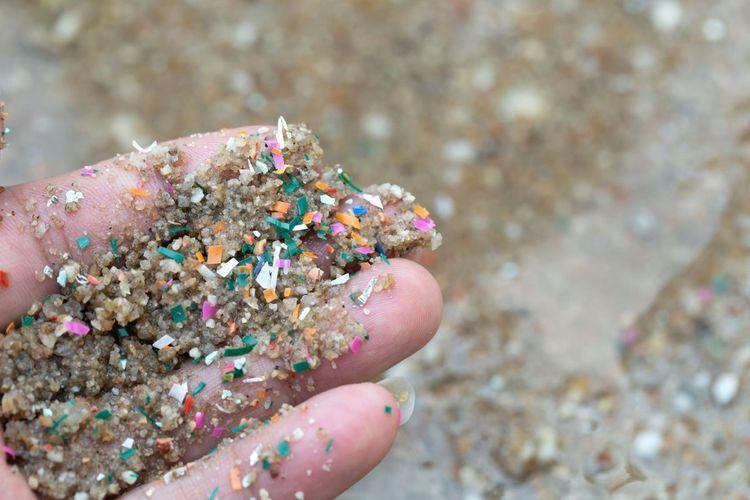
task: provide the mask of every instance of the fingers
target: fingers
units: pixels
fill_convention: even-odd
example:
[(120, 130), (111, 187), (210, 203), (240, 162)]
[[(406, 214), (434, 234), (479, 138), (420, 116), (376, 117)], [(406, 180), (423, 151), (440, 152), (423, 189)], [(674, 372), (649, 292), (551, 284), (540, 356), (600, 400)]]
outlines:
[[(214, 455), (190, 467), (185, 476), (169, 484), (161, 482), (143, 486), (132, 492), (132, 498), (141, 498), (149, 491), (154, 499), (189, 498), (208, 498), (214, 490), (219, 498), (248, 498), (251, 494), (259, 498), (263, 489), (272, 498), (293, 498), (301, 491), (306, 500), (333, 498), (360, 479), (380, 461), (390, 448), (395, 437), (399, 419), (395, 411), (388, 412), (387, 408), (396, 408), (393, 396), (384, 389), (373, 384), (360, 384), (340, 387), (320, 394), (248, 437), (236, 441)], [(267, 467), (264, 471), (263, 460), (253, 460), (254, 451), (262, 457), (266, 451), (271, 452)], [(248, 475), (258, 477), (249, 488), (242, 488), (242, 478)]]
[[(66, 253), (83, 262), (90, 262), (97, 253), (110, 248), (111, 237), (118, 237), (132, 227), (148, 228), (152, 218), (156, 216), (152, 209), (156, 194), (167, 187), (164, 182), (151, 168), (140, 171), (128, 167), (130, 155), (107, 160), (86, 168), (87, 172), (96, 170), (95, 175), (82, 175), (80, 170), (52, 178), (10, 187), (0, 193), (0, 269), (8, 274), (8, 287), (0, 286), (0, 326), (22, 315), (32, 302), (58, 289), (54, 279), (37, 280), (46, 264), (53, 268), (63, 262)], [(241, 130), (253, 133), (260, 127), (249, 127), (187, 137), (167, 143), (177, 145), (184, 153), (181, 168), (192, 171), (206, 166), (206, 162), (227, 139)], [(83, 194), (77, 210), (66, 209), (67, 191)], [(85, 235), (89, 237), (91, 245), (81, 250), (75, 240)], [(138, 188), (136, 204), (129, 189)], [(134, 152), (133, 158), (146, 156)], [(137, 203), (141, 210), (133, 209)]]
[[(223, 362), (209, 366), (190, 365), (185, 376), (191, 389), (202, 382), (207, 386), (195, 399), (195, 410), (221, 403), (220, 395), (226, 388), (236, 395), (259, 401), (257, 405), (232, 414), (219, 414), (218, 427), (229, 429), (238, 425), (243, 418), (266, 418), (274, 413), (282, 403), (299, 404), (313, 395), (343, 384), (368, 381), (418, 350), (428, 342), (436, 332), (442, 312), (442, 298), (438, 285), (428, 271), (412, 261), (394, 258), (389, 265), (383, 263), (358, 273), (347, 285), (346, 295), (353, 293), (359, 294), (373, 277), (391, 273), (394, 283), (391, 288), (371, 295), (364, 307), (356, 307), (350, 299), (347, 305), (354, 320), (362, 322), (370, 338), (362, 342), (356, 353), (348, 353), (332, 362), (324, 361), (318, 369), (295, 377), (287, 381), (272, 380), (269, 375), (274, 366), (273, 360), (251, 358), (246, 367), (247, 375), (227, 384), (222, 382)], [(195, 460), (214, 448), (222, 439), (205, 432), (192, 442), (185, 460)], [(269, 401), (274, 402), (270, 408), (264, 408)]]

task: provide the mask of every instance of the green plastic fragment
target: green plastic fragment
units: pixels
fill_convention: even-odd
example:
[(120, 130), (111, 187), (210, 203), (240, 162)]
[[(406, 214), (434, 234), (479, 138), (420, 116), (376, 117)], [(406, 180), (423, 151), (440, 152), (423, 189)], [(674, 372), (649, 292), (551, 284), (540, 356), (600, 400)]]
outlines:
[(208, 498), (210, 500), (214, 500), (219, 490), (219, 488), (217, 485), (211, 492)]
[(121, 459), (126, 460), (130, 458), (136, 454), (137, 453), (135, 449), (131, 448), (127, 449), (120, 453), (120, 457)]
[(328, 453), (332, 448), (334, 440), (335, 439), (331, 438), (326, 445), (325, 450), (326, 453)]
[(178, 323), (186, 321), (187, 317), (186, 311), (183, 306), (178, 304), (170, 309), (171, 314), (173, 321)]
[(254, 347), (257, 343), (257, 339), (253, 336), (249, 334), (245, 335), (242, 339), (243, 343), (247, 345), (251, 345)]
[(297, 373), (302, 373), (307, 371), (311, 368), (310, 363), (306, 360), (302, 360), (296, 362), (292, 364), (293, 370)]
[(347, 174), (345, 172), (341, 171), (339, 174), (339, 178), (352, 189), (359, 193), (363, 193), (363, 190), (357, 186), (352, 182), (351, 177)]
[(308, 201), (306, 197), (305, 196), (301, 196), (301, 197), (297, 199), (298, 214), (301, 215), (306, 214), (309, 209)]
[(123, 338), (128, 336), (128, 332), (126, 328), (122, 327), (119, 327), (118, 330), (118, 334), (120, 338)]
[(191, 395), (196, 396), (206, 387), (206, 383), (202, 381), (200, 381), (196, 387), (191, 391)]
[(90, 238), (88, 235), (84, 235), (77, 238), (76, 237), (76, 242), (79, 248), (79, 249), (83, 250), (89, 246), (90, 244)]
[(163, 247), (159, 247), (157, 251), (161, 254), (168, 258), (172, 259), (179, 263), (183, 262), (185, 257), (180, 253), (170, 249)]
[(189, 226), (176, 226), (172, 227), (169, 227), (168, 230), (171, 235), (174, 235), (181, 232), (186, 232), (190, 230), (192, 228)]
[(60, 424), (68, 418), (68, 414), (63, 414), (62, 416), (57, 419), (53, 421), (53, 425), (49, 428), (47, 430), (48, 432), (52, 432), (56, 431)]
[(248, 424), (247, 422), (244, 422), (230, 429), (234, 433), (240, 432), (246, 428)]
[(289, 178), (289, 181), (284, 183), (283, 189), (286, 194), (290, 194), (300, 189), (302, 185), (301, 181), (296, 177), (294, 175), (288, 174)]
[(111, 243), (111, 247), (113, 254), (116, 258), (119, 254), (118, 242), (116, 238), (112, 237), (110, 243)]
[(289, 455), (290, 451), (290, 444), (288, 440), (284, 440), (280, 441), (277, 447), (278, 452), (281, 457), (286, 457)]
[(111, 418), (112, 414), (108, 409), (104, 409), (95, 414), (95, 419), (102, 420), (108, 420)]
[(227, 357), (240, 356), (248, 353), (252, 351), (255, 346), (255, 344), (251, 345), (246, 345), (238, 347), (231, 348), (227, 348), (224, 350), (223, 357)]
[(391, 414), (392, 412), (392, 407), (388, 405), (386, 405), (385, 408), (385, 413), (387, 414)]
[(22, 326), (31, 326), (33, 323), (33, 317), (26, 315), (24, 316), (22, 316), (21, 322)]

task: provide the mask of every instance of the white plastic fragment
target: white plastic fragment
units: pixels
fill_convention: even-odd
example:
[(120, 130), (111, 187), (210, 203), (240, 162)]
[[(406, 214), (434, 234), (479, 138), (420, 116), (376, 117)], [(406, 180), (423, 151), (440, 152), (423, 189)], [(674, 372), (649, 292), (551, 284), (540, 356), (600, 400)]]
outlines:
[(375, 284), (378, 278), (379, 277), (375, 276), (370, 279), (364, 291), (360, 295), (357, 299), (361, 307), (365, 305), (369, 299), (374, 289)]
[(209, 268), (205, 265), (203, 264), (198, 268), (198, 272), (206, 279), (212, 279), (216, 277), (216, 274)]
[(277, 123), (276, 135), (276, 139), (279, 145), (280, 149), (282, 149), (285, 147), (284, 132), (288, 133), (288, 129), (286, 121), (283, 116), (279, 116)]
[(184, 399), (188, 392), (188, 386), (187, 382), (180, 384), (173, 384), (169, 391), (168, 395), (177, 401), (181, 404), (184, 400)]
[(65, 287), (66, 286), (67, 278), (67, 274), (65, 270), (66, 269), (60, 269), (60, 270), (57, 277), (57, 282), (61, 287)]
[(123, 481), (130, 485), (134, 484), (138, 479), (138, 474), (132, 471), (127, 470), (127, 471), (122, 472), (121, 477)]
[(196, 204), (200, 202), (204, 197), (205, 195), (202, 189), (198, 188), (194, 188), (191, 192), (191, 202)]
[(309, 313), (310, 311), (310, 307), (305, 307), (301, 312), (299, 316), (299, 320), (300, 322), (304, 320)]
[(132, 449), (133, 445), (134, 445), (134, 441), (132, 437), (127, 437), (122, 444), (123, 447), (128, 449)]
[(207, 366), (211, 365), (218, 357), (220, 353), (216, 350), (206, 356), (204, 361)]
[(326, 194), (324, 194), (320, 196), (320, 199), (321, 203), (331, 206), (336, 206), (336, 199)]
[(172, 343), (175, 339), (169, 335), (165, 334), (155, 342), (151, 345), (154, 347), (160, 350)]
[(53, 276), (53, 270), (49, 265), (45, 265), (43, 269), (43, 274), (49, 278), (52, 278)]
[(157, 142), (153, 141), (148, 147), (144, 148), (140, 146), (138, 142), (134, 139), (133, 138), (132, 144), (133, 148), (142, 153), (148, 154), (149, 153), (157, 146)]
[(371, 204), (382, 210), (384, 207), (382, 203), (382, 201), (379, 196), (365, 193), (362, 193), (360, 196)]
[(308, 229), (308, 227), (304, 224), (299, 224), (292, 227), (293, 231), (303, 231)]
[(73, 190), (69, 190), (67, 191), (66, 192), (66, 204), (73, 203), (77, 202), (84, 198), (84, 197), (83, 193)]
[(271, 287), (272, 279), (272, 266), (265, 262), (261, 268), (256, 278), (256, 282), (264, 289), (273, 288)]
[(216, 272), (222, 277), (226, 278), (231, 272), (238, 264), (238, 262), (234, 257), (228, 261), (220, 265)]
[(347, 273), (331, 281), (331, 285), (341, 285), (346, 283), (349, 281), (350, 277), (349, 273)]

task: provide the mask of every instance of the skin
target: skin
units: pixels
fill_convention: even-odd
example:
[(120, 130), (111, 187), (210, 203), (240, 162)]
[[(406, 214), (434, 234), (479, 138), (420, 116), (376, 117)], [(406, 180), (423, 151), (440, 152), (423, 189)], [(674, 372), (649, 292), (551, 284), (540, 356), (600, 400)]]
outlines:
[[(340, 357), (334, 365), (327, 363), (309, 375), (315, 380), (315, 392), (296, 392), (280, 383), (281, 398), (296, 406), (292, 412), (252, 434), (205, 458), (200, 459), (215, 443), (197, 443), (189, 452), (188, 459), (196, 460), (186, 475), (168, 484), (157, 482), (139, 487), (123, 497), (143, 498), (147, 491), (155, 498), (206, 498), (217, 485), (220, 498), (247, 498), (264, 489), (274, 498), (293, 498), (296, 492), (303, 491), (306, 499), (331, 498), (346, 490), (376, 466), (389, 450), (395, 438), (398, 422), (397, 413), (385, 414), (385, 406), (396, 408), (394, 397), (380, 386), (366, 382), (418, 350), (430, 340), (438, 328), (442, 307), (442, 297), (437, 283), (427, 270), (413, 260), (393, 259), (390, 266), (379, 265), (359, 273), (348, 284), (349, 289), (362, 289), (373, 275), (388, 272), (395, 277), (395, 286), (387, 292), (373, 295), (368, 303), (369, 315), (358, 309), (350, 309), (351, 316), (365, 325), (371, 339), (359, 353)], [(10, 187), (0, 194), (0, 207), (5, 215), (0, 225), (0, 269), (9, 271), (10, 289), (0, 289), (0, 326), (16, 320), (33, 301), (57, 290), (54, 280), (36, 281), (33, 276), (47, 264), (60, 261), (48, 253), (51, 246), (82, 260), (109, 245), (107, 235), (124, 233), (132, 223), (144, 227), (149, 223), (148, 210), (137, 213), (113, 208), (124, 190), (137, 185), (154, 192), (162, 188), (161, 179), (153, 178), (142, 181), (137, 175), (122, 168), (123, 160), (115, 158), (92, 166), (101, 172), (96, 178), (83, 177), (76, 171), (53, 178)], [(243, 474), (247, 469), (247, 460), (258, 443), (271, 446), (290, 436), (296, 428), (303, 429), (304, 437), (292, 445), (292, 453), (275, 480), (264, 472), (250, 489), (233, 492), (230, 481), (230, 469), (241, 462)], [(255, 131), (258, 127), (243, 128), (173, 140), (185, 154), (185, 169), (205, 168), (207, 159), (237, 130)], [(60, 206), (44, 207), (43, 189), (50, 184), (83, 192), (85, 197), (80, 211), (66, 215)], [(0, 480), (4, 495), (18, 500), (35, 498), (24, 479), (15, 473), (0, 452)], [(32, 215), (24, 209), (30, 199), (40, 200), (32, 212), (48, 222), (54, 210), (66, 222), (62, 228), (51, 227), (41, 240), (29, 229)], [(185, 376), (193, 380), (218, 381), (217, 366), (196, 368), (188, 366)], [(75, 241), (85, 230), (91, 236), (92, 251), (79, 255)], [(335, 445), (325, 454), (322, 439), (317, 433), (318, 427), (325, 427), (326, 439), (333, 437)], [(262, 358), (247, 370), (261, 372)], [(202, 398), (216, 397), (210, 387), (202, 393)], [(247, 416), (264, 416), (253, 409)]]

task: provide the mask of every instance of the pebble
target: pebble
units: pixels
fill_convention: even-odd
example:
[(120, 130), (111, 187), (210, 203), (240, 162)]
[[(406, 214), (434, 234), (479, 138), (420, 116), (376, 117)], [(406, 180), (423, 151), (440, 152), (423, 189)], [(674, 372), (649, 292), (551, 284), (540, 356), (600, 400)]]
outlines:
[(656, 457), (660, 453), (663, 440), (661, 433), (655, 430), (645, 430), (637, 434), (632, 445), (632, 451), (637, 457), (648, 460)]
[(718, 405), (726, 405), (733, 401), (737, 394), (739, 386), (739, 380), (736, 374), (730, 373), (723, 373), (718, 376), (713, 383), (711, 391), (713, 398)]

